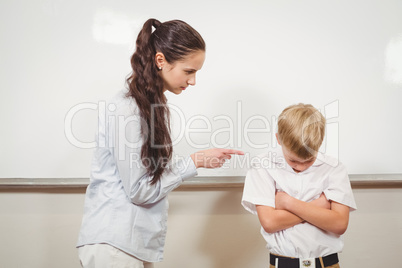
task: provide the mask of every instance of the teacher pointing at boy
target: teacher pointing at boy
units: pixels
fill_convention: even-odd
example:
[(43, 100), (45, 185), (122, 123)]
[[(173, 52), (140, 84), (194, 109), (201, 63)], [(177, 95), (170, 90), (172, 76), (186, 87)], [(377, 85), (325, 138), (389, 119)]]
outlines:
[(170, 133), (170, 116), (165, 92), (169, 91), (175, 94), (180, 94), (190, 85), (195, 85), (197, 72), (202, 68), (205, 58), (205, 42), (199, 33), (185, 22), (177, 20), (169, 21), (162, 23), (155, 19), (149, 19), (145, 23), (136, 40), (136, 49), (131, 59), (132, 73), (127, 80), (128, 89), (121, 92), (109, 103), (105, 112), (100, 115), (97, 139), (97, 145), (91, 165), (90, 182), (86, 191), (84, 213), (77, 245), (81, 264), (84, 268), (93, 267), (100, 268), (119, 267), (148, 268), (153, 267), (153, 263), (163, 259), (168, 207), (167, 195), (185, 180), (198, 174), (196, 168), (217, 168), (222, 166), (226, 160), (231, 158), (231, 154), (243, 154), (243, 152), (229, 149), (210, 149), (198, 152), (172, 163), (172, 141)]

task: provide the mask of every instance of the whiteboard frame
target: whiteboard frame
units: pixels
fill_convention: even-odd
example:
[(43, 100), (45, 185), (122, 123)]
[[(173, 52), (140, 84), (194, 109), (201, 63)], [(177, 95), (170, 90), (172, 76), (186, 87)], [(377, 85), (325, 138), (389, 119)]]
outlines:
[[(0, 189), (19, 188), (86, 188), (89, 183), (89, 178), (0, 178)], [(215, 176), (211, 177), (197, 176), (183, 182), (183, 184), (177, 189), (202, 188), (230, 188), (243, 187), (245, 178), (244, 176)], [(352, 187), (402, 187), (402, 174), (349, 174)]]

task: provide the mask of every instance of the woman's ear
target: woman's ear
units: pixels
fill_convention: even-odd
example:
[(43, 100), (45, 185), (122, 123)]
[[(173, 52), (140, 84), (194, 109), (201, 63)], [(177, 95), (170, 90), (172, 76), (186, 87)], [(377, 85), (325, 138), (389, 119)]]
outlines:
[(281, 145), (280, 141), (278, 137), (278, 133), (275, 134), (278, 144)]
[(164, 54), (160, 52), (157, 52), (155, 55), (155, 63), (158, 69), (161, 70), (162, 70), (165, 64), (166, 64), (166, 60)]

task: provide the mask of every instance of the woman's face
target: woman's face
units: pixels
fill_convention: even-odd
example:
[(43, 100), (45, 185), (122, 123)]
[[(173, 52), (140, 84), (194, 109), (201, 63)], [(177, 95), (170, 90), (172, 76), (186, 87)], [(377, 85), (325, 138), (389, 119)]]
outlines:
[(194, 86), (196, 83), (196, 72), (202, 68), (205, 58), (205, 52), (200, 50), (190, 54), (183, 59), (172, 64), (167, 63), (166, 60), (161, 61), (160, 59), (158, 62), (158, 53), (157, 56), (157, 63), (158, 67), (162, 67), (160, 74), (164, 82), (164, 91), (168, 90), (169, 91), (175, 94), (180, 94), (184, 90), (190, 85)]

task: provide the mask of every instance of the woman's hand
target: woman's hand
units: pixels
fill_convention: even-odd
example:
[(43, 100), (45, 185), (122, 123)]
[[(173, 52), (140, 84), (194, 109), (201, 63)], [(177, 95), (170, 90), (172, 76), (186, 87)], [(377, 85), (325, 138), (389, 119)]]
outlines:
[(244, 155), (244, 152), (238, 150), (226, 149), (221, 149), (216, 148), (212, 149), (209, 149), (197, 152), (191, 155), (191, 157), (197, 169), (198, 168), (218, 168), (222, 166), (225, 162), (227, 159), (231, 159), (231, 155), (234, 154), (240, 155)]

